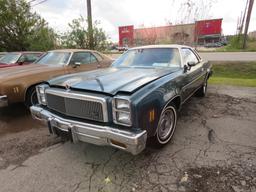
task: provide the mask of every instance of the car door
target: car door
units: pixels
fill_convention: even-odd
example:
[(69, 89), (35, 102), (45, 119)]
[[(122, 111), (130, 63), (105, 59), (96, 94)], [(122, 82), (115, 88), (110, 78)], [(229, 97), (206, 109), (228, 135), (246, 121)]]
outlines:
[(100, 67), (97, 59), (92, 53), (88, 52), (74, 52), (72, 56), (68, 66), (68, 72), (71, 73), (94, 70)]
[[(201, 62), (200, 58), (196, 55), (192, 49), (188, 48), (183, 48), (182, 47), (181, 52), (183, 59), (184, 65), (186, 66), (186, 70), (184, 72), (185, 84), (182, 88), (183, 95), (183, 99), (187, 99), (188, 98), (203, 84), (204, 78), (202, 68), (203, 63)], [(193, 63), (196, 65), (192, 66), (189, 66), (188, 63)]]

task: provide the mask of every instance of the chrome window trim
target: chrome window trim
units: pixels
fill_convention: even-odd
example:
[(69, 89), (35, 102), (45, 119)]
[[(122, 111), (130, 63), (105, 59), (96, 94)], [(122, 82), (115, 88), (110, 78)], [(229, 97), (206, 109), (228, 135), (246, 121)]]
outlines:
[(75, 52), (69, 52), (71, 53), (69, 58), (66, 64), (63, 65), (65, 66), (70, 66), (71, 64), (70, 63), (73, 56)]
[(109, 120), (107, 106), (107, 102), (105, 98), (89, 95), (87, 95), (83, 92), (72, 91), (70, 90), (63, 91), (58, 89), (52, 88), (48, 89), (46, 89), (45, 93), (48, 94), (50, 94), (58, 96), (65, 98), (69, 98), (81, 100), (86, 101), (98, 102), (101, 103), (102, 107), (103, 117), (103, 122), (108, 122)]

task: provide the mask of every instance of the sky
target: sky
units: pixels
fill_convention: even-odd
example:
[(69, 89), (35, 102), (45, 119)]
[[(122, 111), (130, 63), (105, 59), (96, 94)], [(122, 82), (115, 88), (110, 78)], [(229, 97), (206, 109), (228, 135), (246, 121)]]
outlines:
[[(143, 26), (149, 27), (152, 26), (162, 26), (168, 23), (176, 24), (180, 18), (186, 14), (184, 10), (180, 9), (181, 5), (185, 0), (92, 0), (92, 11), (93, 21), (97, 20), (100, 21), (100, 25), (106, 32), (112, 41), (117, 42), (118, 40), (118, 26), (133, 25), (137, 28)], [(44, 0), (34, 0), (31, 4), (34, 11), (40, 14), (49, 24), (53, 28), (58, 32), (64, 32), (68, 30), (68, 23), (80, 16), (86, 17), (87, 15), (86, 0), (47, 0), (41, 4), (34, 6), (32, 6)], [(223, 22), (222, 26), (224, 35), (228, 35), (235, 34), (236, 30), (238, 17), (241, 16), (241, 12), (245, 9), (246, 0), (212, 0), (213, 3), (210, 10), (200, 11), (203, 13), (210, 19), (217, 18), (223, 18)], [(254, 3), (249, 31), (256, 31), (256, 3)], [(210, 1), (208, 0), (190, 0), (193, 2), (198, 3), (201, 1)], [(209, 8), (208, 3), (206, 7)]]

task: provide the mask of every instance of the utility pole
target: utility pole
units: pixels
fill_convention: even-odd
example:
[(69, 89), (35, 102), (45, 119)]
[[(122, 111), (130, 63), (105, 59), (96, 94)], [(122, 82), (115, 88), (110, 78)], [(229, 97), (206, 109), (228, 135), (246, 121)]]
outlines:
[(91, 0), (87, 0), (87, 16), (88, 26), (89, 42), (89, 49), (94, 49), (93, 37), (93, 33), (92, 18), (92, 13), (91, 4)]
[(249, 0), (247, 0), (244, 12), (242, 20), (240, 27), (239, 35), (242, 34), (244, 25), (244, 22), (246, 15), (248, 7)]
[(252, 10), (253, 6), (254, 0), (250, 0), (249, 3), (247, 14), (246, 22), (245, 27), (244, 35), (243, 44), (243, 49), (244, 49), (246, 48), (247, 36), (249, 26), (251, 15)]

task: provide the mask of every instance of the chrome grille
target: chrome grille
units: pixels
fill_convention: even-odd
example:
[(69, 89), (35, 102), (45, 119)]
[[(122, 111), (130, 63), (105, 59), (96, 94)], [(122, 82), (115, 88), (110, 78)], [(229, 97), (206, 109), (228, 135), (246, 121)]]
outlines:
[(48, 107), (61, 113), (62, 113), (66, 114), (65, 103), (65, 98), (63, 97), (58, 96), (49, 94), (46, 95), (47, 99), (47, 103)]
[(81, 93), (73, 92), (69, 92), (49, 89), (46, 91), (47, 107), (53, 110), (71, 117), (76, 117), (84, 119), (106, 122), (107, 121), (107, 117), (106, 102), (103, 98), (99, 98), (92, 96), (85, 95)]

